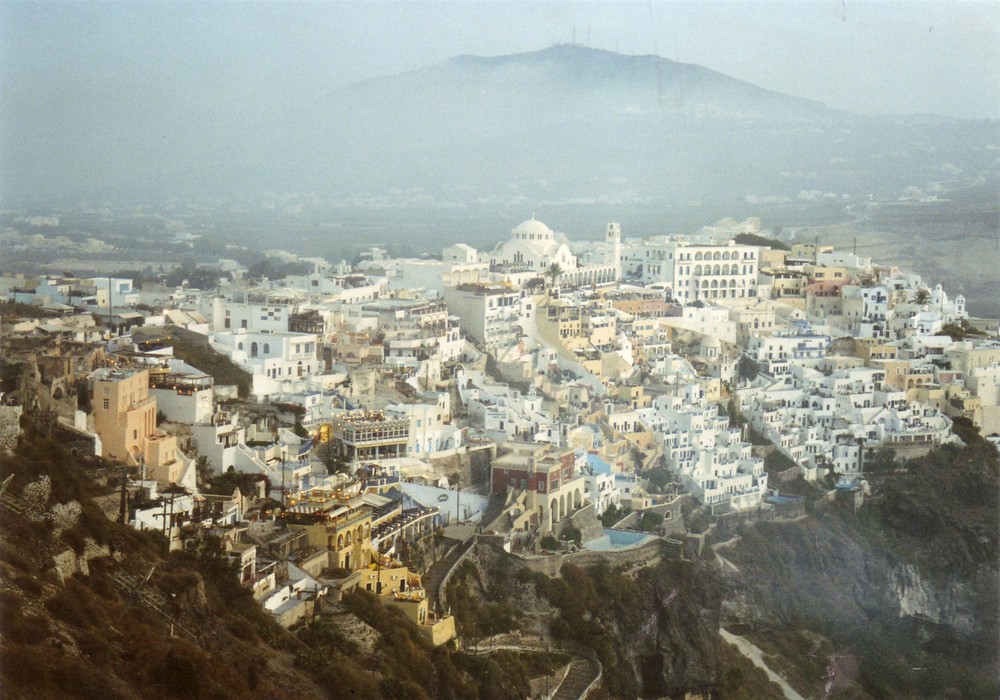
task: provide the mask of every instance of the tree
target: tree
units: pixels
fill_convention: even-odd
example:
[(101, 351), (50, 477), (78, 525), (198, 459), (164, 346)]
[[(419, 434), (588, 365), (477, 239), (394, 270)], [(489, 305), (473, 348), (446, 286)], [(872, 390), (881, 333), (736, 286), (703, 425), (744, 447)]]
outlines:
[(674, 476), (670, 469), (663, 467), (659, 467), (649, 470), (645, 475), (648, 481), (651, 490), (657, 493), (661, 493), (665, 492), (666, 486), (674, 481)]
[(556, 282), (563, 272), (561, 267), (558, 262), (552, 262), (545, 271), (544, 275), (550, 279), (550, 286), (555, 286)]
[(915, 303), (920, 304), (925, 304), (930, 298), (930, 291), (927, 289), (922, 287), (915, 292), (914, 299)]
[(629, 451), (629, 455), (633, 462), (637, 471), (641, 469), (644, 465), (645, 457), (645, 453), (636, 445), (632, 445)]
[(320, 444), (317, 448), (317, 455), (327, 469), (329, 474), (340, 473), (348, 474), (351, 466), (338, 454), (332, 441), (328, 441)]
[(630, 512), (628, 508), (611, 503), (601, 515), (600, 519), (604, 527), (611, 527), (624, 518)]
[(753, 358), (745, 354), (739, 358), (737, 365), (737, 374), (740, 380), (748, 382), (752, 382), (758, 376), (760, 369), (759, 365)]
[(579, 546), (581, 544), (582, 534), (580, 530), (570, 522), (563, 530), (561, 534), (561, 539), (564, 541), (571, 541)]
[(210, 475), (211, 465), (208, 457), (204, 455), (199, 455), (195, 461), (196, 472), (198, 480), (203, 484), (208, 482), (210, 479)]
[(874, 472), (891, 472), (897, 467), (897, 454), (895, 449), (888, 445), (882, 445), (871, 452), (865, 464), (865, 471)]
[(528, 279), (523, 286), (526, 291), (533, 292), (544, 288), (545, 282), (542, 277), (536, 277)]
[[(736, 235), (734, 240), (737, 244), (766, 247), (777, 250), (782, 250), (786, 251), (790, 250), (788, 245), (778, 239), (766, 237), (758, 234), (750, 233), (742, 233)], [(775, 231), (775, 235), (780, 235), (782, 230), (779, 226)]]
[(639, 525), (639, 529), (652, 533), (657, 533), (664, 520), (663, 516), (658, 514), (646, 511), (648, 512), (643, 512)]

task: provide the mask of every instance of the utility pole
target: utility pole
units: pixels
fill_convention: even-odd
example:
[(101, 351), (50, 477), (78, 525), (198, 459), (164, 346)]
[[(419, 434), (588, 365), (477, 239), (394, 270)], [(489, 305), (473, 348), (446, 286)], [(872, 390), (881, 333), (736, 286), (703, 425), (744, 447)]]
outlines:
[(172, 538), (172, 530), (174, 522), (174, 501), (176, 494), (171, 492), (170, 507), (169, 524), (167, 532), (167, 553), (169, 554), (170, 549), (170, 545)]
[(163, 538), (163, 556), (166, 556), (168, 552), (166, 535), (166, 531), (167, 503), (165, 498), (161, 498), (162, 509), (161, 520), (161, 534)]
[(122, 482), (120, 496), (120, 510), (119, 521), (122, 525), (127, 523), (128, 507), (127, 480), (127, 471), (124, 465), (122, 467)]
[(113, 324), (113, 298), (112, 279), (109, 275), (108, 279), (108, 283), (109, 299), (108, 305), (109, 309), (109, 315), (108, 319), (109, 323), (109, 336), (112, 332)]

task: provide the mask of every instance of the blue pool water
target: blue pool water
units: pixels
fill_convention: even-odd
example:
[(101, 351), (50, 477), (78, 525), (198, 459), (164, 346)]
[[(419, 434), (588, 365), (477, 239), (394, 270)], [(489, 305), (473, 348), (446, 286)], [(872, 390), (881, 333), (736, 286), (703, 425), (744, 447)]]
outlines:
[(774, 504), (785, 504), (797, 502), (802, 500), (802, 497), (788, 496), (782, 496), (769, 496), (765, 498), (766, 502)]
[(643, 533), (629, 531), (605, 529), (602, 537), (587, 541), (582, 544), (583, 548), (593, 551), (607, 551), (627, 549), (644, 544), (653, 539), (653, 536)]

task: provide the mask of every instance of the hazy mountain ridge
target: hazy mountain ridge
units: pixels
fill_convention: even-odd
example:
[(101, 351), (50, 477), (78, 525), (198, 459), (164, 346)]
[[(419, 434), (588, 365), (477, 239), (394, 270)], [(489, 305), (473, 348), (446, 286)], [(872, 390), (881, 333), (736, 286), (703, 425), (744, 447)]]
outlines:
[(648, 55), (632, 56), (572, 45), (560, 45), (539, 51), (495, 57), (462, 56), (410, 72), (362, 81), (319, 97), (275, 86), (274, 103), (246, 104), (239, 101), (241, 76), (216, 104), (186, 94), (171, 101), (154, 97), (143, 108), (85, 122), (32, 126), (28, 144), (4, 143), (12, 173), (4, 182), (9, 203), (70, 197), (159, 203), (173, 197), (245, 197), (268, 191), (284, 194), (315, 192), (320, 200), (339, 203), (359, 193), (382, 195), (418, 188), (440, 201), (469, 203), (504, 195), (550, 200), (612, 196), (634, 201), (652, 197), (670, 202), (739, 200), (747, 194), (794, 197), (802, 190), (854, 193), (900, 189), (938, 176), (945, 159), (970, 173), (997, 167), (982, 150), (997, 130), (987, 123), (928, 117), (865, 117), (758, 87), (700, 66)]
[[(749, 193), (795, 197), (802, 189), (866, 194), (880, 187), (899, 188), (934, 177), (940, 164), (935, 156), (926, 163), (920, 145), (959, 147), (959, 161), (981, 146), (983, 126), (929, 117), (867, 117), (767, 90), (699, 66), (653, 56), (630, 56), (577, 46), (562, 45), (539, 51), (495, 57), (461, 56), (407, 73), (367, 80), (333, 92), (300, 115), (291, 131), (301, 135), (300, 155), (311, 152), (306, 169), (318, 186), (370, 191), (421, 189), (428, 192), (450, 191), (459, 202), (511, 192), (528, 197), (569, 198), (609, 195), (623, 190), (626, 198), (660, 197), (670, 200), (738, 199)], [(971, 167), (988, 167), (986, 160)]]
[[(635, 109), (666, 114), (693, 114), (701, 106), (730, 117), (788, 119), (850, 116), (847, 112), (832, 109), (820, 103), (767, 90), (694, 64), (687, 64), (652, 55), (628, 55), (571, 45), (558, 45), (540, 51), (492, 57), (462, 55), (436, 65), (391, 77), (368, 80), (343, 88), (341, 94), (403, 88), (419, 93), (437, 89), (455, 90), (472, 85), (481, 88), (474, 94), (486, 104), (494, 95), (504, 102), (515, 102), (510, 97), (523, 97), (526, 109), (538, 104), (532, 97), (553, 100), (592, 97), (589, 101), (577, 104), (578, 108), (603, 108), (612, 113), (620, 113)], [(533, 90), (542, 90), (541, 94), (531, 95)]]

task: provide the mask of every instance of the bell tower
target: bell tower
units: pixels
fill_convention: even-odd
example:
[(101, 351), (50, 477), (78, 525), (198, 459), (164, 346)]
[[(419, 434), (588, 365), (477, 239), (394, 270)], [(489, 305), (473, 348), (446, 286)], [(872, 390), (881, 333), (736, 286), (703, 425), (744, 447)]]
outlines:
[(615, 268), (615, 279), (621, 279), (621, 237), (620, 224), (616, 223), (610, 223), (607, 225), (606, 236), (607, 263)]

